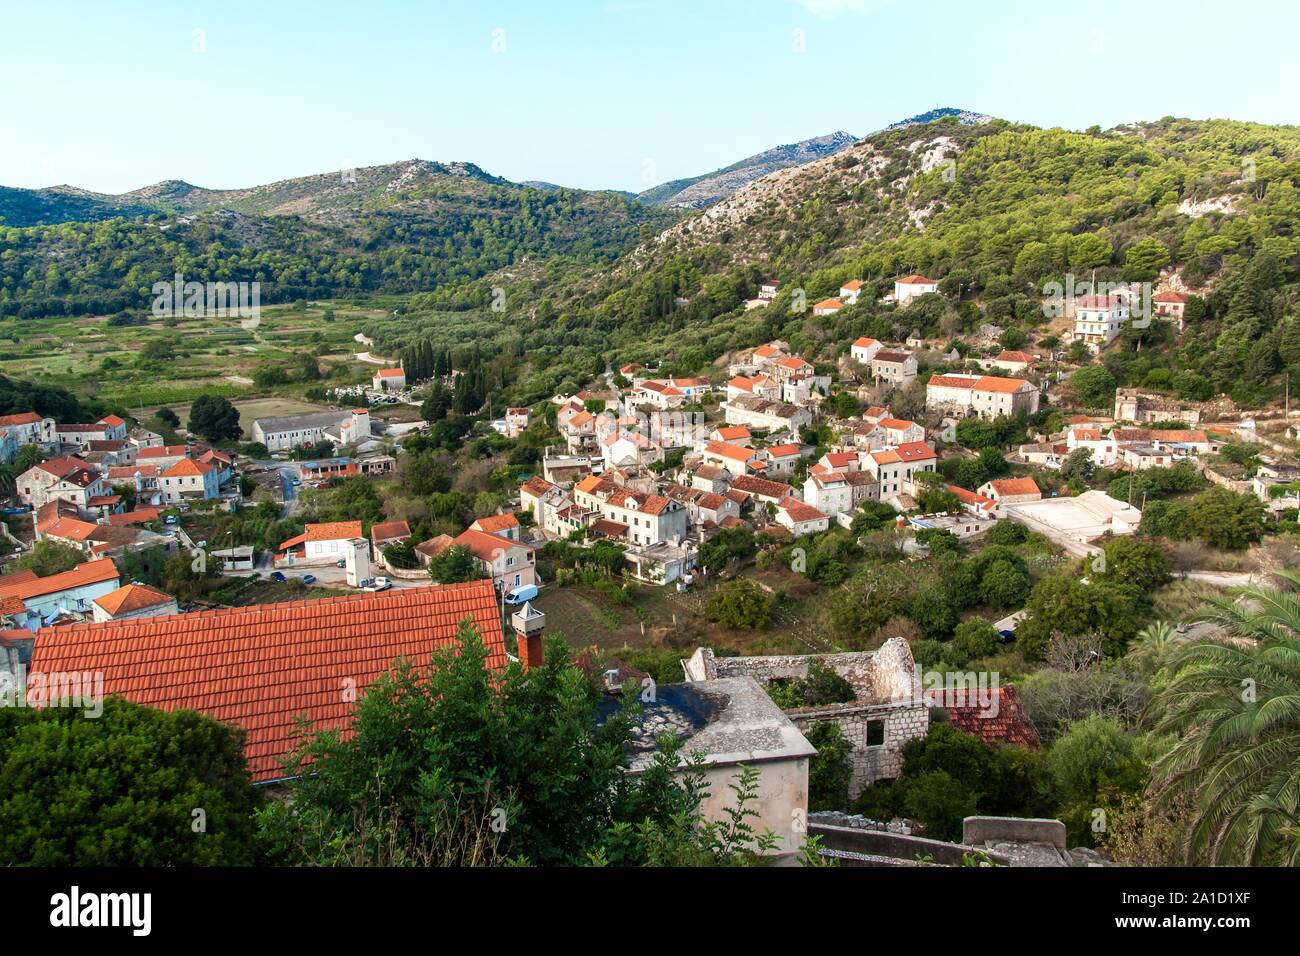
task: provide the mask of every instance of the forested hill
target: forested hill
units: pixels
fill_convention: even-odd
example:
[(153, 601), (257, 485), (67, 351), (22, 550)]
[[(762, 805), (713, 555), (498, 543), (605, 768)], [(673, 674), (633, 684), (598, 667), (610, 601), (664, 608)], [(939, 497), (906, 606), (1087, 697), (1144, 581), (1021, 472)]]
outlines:
[[(243, 190), (212, 191), (172, 181), (113, 198), (76, 193), (79, 204), (57, 206), (60, 212), (87, 219), (24, 228), (0, 226), (0, 315), (107, 313), (147, 307), (151, 283), (179, 271), (196, 280), (261, 281), (263, 302), (370, 292), (426, 291), (474, 279), (527, 258), (558, 258), (583, 263), (606, 263), (674, 220), (674, 212), (647, 207), (622, 194), (554, 188), (543, 190), (498, 179), (469, 164), (414, 162), (325, 174)], [(12, 194), (26, 192), (25, 206), (64, 202), (69, 192), (10, 190), (0, 197), (0, 209), (21, 205)], [(111, 209), (120, 210), (120, 218), (105, 218)]]
[[(729, 350), (778, 336), (827, 359), (859, 334), (898, 341), (915, 327), (926, 335), (958, 335), (989, 323), (1020, 328), (1031, 345), (1050, 340), (1041, 304), (1044, 285), (1072, 273), (1080, 280), (1145, 280), (1191, 292), (1188, 329), (1180, 337), (1163, 322), (1112, 347), (1102, 357), (1121, 384), (1166, 385), (1172, 369), (1187, 371), (1185, 392), (1224, 391), (1247, 403), (1278, 395), (1286, 367), (1300, 374), (1297, 253), (1300, 230), (1300, 129), (1229, 121), (1160, 121), (1086, 132), (1041, 129), (994, 120), (973, 126), (945, 117), (929, 124), (882, 131), (828, 158), (774, 173), (662, 232), (609, 269), (597, 270), (558, 290), (550, 283), (519, 291), (574, 341), (605, 349), (624, 361), (667, 360), (672, 367), (696, 368)], [(874, 301), (899, 276), (915, 271), (940, 280), (940, 296), (902, 312)], [(853, 277), (869, 282), (860, 304), (826, 317), (792, 314), (790, 295), (801, 288), (809, 304), (834, 293)], [(742, 305), (766, 275), (781, 279), (783, 295), (769, 307), (745, 313)], [(524, 345), (530, 349), (552, 343), (554, 329)]]

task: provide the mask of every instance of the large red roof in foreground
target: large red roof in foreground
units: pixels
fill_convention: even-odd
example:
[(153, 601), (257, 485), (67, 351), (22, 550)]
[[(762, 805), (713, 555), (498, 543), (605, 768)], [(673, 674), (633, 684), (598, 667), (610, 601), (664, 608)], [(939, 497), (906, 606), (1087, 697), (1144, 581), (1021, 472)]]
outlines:
[(291, 750), (295, 717), (305, 714), (320, 729), (345, 727), (354, 704), (344, 692), (355, 687), (356, 697), (400, 656), (424, 666), (433, 650), (453, 644), (459, 623), (469, 618), (477, 627), (488, 650), (490, 667), (505, 667), (506, 657), (493, 583), (481, 581), (112, 622), (43, 628), (36, 635), (32, 672), (103, 672), (104, 693), (165, 710), (191, 709), (245, 729), (248, 766), (255, 782), (283, 777), (281, 758)]

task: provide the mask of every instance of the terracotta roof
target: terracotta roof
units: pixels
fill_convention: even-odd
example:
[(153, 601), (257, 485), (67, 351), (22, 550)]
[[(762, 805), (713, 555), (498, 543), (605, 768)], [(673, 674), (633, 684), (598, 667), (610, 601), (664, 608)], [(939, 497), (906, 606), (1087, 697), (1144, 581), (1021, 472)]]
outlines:
[(87, 539), (96, 529), (98, 525), (72, 517), (60, 517), (42, 532), (45, 535), (71, 540), (80, 541)]
[(853, 279), (845, 283), (841, 286), (841, 290), (857, 291), (860, 290), (863, 284), (861, 280), (857, 279)]
[(3, 416), (0, 416), (0, 427), (39, 423), (43, 420), (40, 415), (32, 411)]
[(190, 477), (204, 475), (215, 470), (215, 466), (205, 462), (198, 462), (188, 458), (183, 458), (162, 472), (162, 477)]
[(521, 492), (526, 492), (534, 496), (541, 496), (557, 486), (552, 483), (539, 476), (534, 476), (521, 486)]
[(876, 422), (880, 426), (888, 429), (899, 430), (907, 430), (916, 426), (916, 423), (912, 421), (892, 418), (881, 418)]
[(0, 578), (0, 597), (12, 596), (24, 600), (48, 595), (89, 585), (119, 579), (118, 571), (109, 557), (83, 563), (68, 571), (43, 577), (34, 576), (16, 581), (13, 574)]
[(411, 533), (407, 520), (396, 520), (374, 524), (370, 534), (372, 542), (401, 537), (409, 537)]
[(731, 484), (731, 489), (765, 497), (781, 499), (789, 496), (793, 490), (790, 485), (761, 478), (750, 475), (742, 475), (736, 477)]
[(477, 558), (485, 562), (491, 562), (504, 550), (517, 547), (530, 551), (534, 550), (532, 546), (481, 531), (470, 528), (464, 531), (453, 540), (451, 545), (466, 548)]
[(381, 369), (376, 373), (379, 377), (404, 377), (405, 375), (404, 369), (400, 368), (387, 368)]
[(934, 281), (919, 274), (912, 274), (897, 280), (898, 283), (905, 284), (938, 284)]
[(19, 598), (11, 596), (0, 597), (0, 615), (13, 615), (25, 612), (25, 603)]
[(1035, 361), (1033, 355), (1024, 351), (1008, 350), (1004, 350), (997, 355), (995, 361), (1018, 363), (1031, 364)]
[(354, 539), (363, 537), (362, 530), (362, 521), (345, 521), (314, 524), (307, 524), (304, 529), (306, 540), (311, 541), (318, 541), (333, 540), (345, 538)]
[(1035, 749), (1040, 748), (1040, 739), (1034, 726), (1021, 706), (1015, 686), (998, 686), (996, 704), (990, 697), (992, 690), (960, 689), (932, 689), (925, 691), (927, 700), (933, 705), (943, 707), (948, 716), (949, 723), (957, 729), (981, 738), (986, 743), (1000, 742)]
[(282, 777), (281, 758), (291, 750), (296, 717), (306, 715), (318, 729), (345, 729), (354, 708), (343, 691), (350, 687), (362, 691), (402, 656), (423, 667), (435, 649), (454, 645), (459, 623), (468, 619), (477, 627), (488, 650), (488, 665), (496, 670), (507, 664), (493, 583), (485, 581), (416, 588), (105, 623), (44, 628), (37, 635), (32, 668), (48, 672), (90, 671), (104, 674), (104, 692), (165, 710), (192, 709), (246, 730), (246, 754), (254, 781), (269, 781)]
[(114, 414), (110, 414), (100, 419), (100, 424), (103, 424), (111, 426), (118, 426), (126, 424), (124, 420)]
[(906, 362), (907, 359), (911, 357), (911, 353), (903, 350), (891, 349), (893, 350), (882, 350), (876, 353), (872, 361), (884, 363), (899, 364)]
[(184, 444), (176, 445), (148, 447), (140, 450), (137, 456), (137, 460), (145, 460), (155, 458), (172, 457), (185, 456), (187, 448)]
[(472, 526), (483, 532), (492, 534), (509, 529), (519, 527), (519, 521), (513, 513), (483, 516), (473, 522)]
[(993, 480), (989, 482), (994, 491), (1000, 496), (1032, 494), (1041, 494), (1041, 490), (1033, 478), (1009, 478)]
[(625, 524), (608, 519), (601, 518), (591, 524), (590, 530), (594, 533), (600, 536), (613, 539), (623, 538), (626, 534), (629, 527)]
[(172, 596), (151, 587), (132, 583), (124, 586), (110, 593), (94, 599), (95, 603), (107, 613), (114, 616), (168, 603), (173, 600)]
[(749, 429), (745, 426), (736, 425), (738, 426), (723, 426), (715, 430), (723, 441), (730, 441), (738, 439), (752, 437)]
[(902, 460), (897, 451), (892, 449), (887, 449), (871, 453), (872, 459), (878, 464), (889, 464), (898, 463)]
[(778, 458), (796, 456), (800, 454), (800, 446), (795, 444), (783, 444), (779, 445), (771, 446), (766, 449), (768, 455), (774, 458)]
[(947, 485), (946, 489), (957, 497), (965, 504), (974, 506), (986, 511), (994, 507), (996, 503), (985, 496), (956, 485)]
[[(754, 354), (757, 357), (761, 357), (765, 358), (780, 354), (780, 351), (768, 344), (756, 348)], [(776, 283), (768, 283), (773, 285)]]
[(1179, 292), (1168, 290), (1157, 294), (1153, 297), (1152, 301), (1158, 302), (1187, 303), (1187, 297)]
[(752, 449), (746, 447), (734, 445), (721, 441), (709, 441), (706, 446), (706, 452), (716, 456), (744, 462), (758, 454)]
[(813, 307), (814, 310), (821, 309), (828, 309), (837, 310), (844, 307), (844, 303), (835, 298), (829, 298), (816, 303)]
[(897, 446), (895, 450), (901, 461), (909, 462), (928, 459), (937, 457), (935, 452), (924, 442), (907, 442)]
[(854, 346), (868, 348), (876, 344), (880, 344), (876, 339), (863, 336), (857, 339), (851, 344)]
[(811, 505), (791, 497), (785, 499), (778, 504), (778, 508), (785, 511), (793, 521), (801, 523), (823, 519), (827, 517), (824, 513)]
[(981, 376), (975, 384), (975, 390), (1011, 393), (1024, 386), (1030, 384), (1026, 380), (1020, 379), (1005, 378), (994, 376)]

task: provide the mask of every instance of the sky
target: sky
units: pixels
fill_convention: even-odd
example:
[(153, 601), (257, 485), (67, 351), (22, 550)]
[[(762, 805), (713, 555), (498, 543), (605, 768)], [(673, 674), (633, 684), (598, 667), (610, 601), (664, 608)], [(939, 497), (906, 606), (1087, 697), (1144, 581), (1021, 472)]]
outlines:
[(955, 106), (1035, 125), (1081, 129), (1169, 115), (1300, 124), (1300, 3), (1245, 0), (1036, 0), (404, 0), (235, 0), (205, 3), (155, 0), (0, 0), (0, 65), (6, 88), (0, 115), (0, 185), (33, 188), (66, 184), (114, 194), (172, 178), (211, 188), (239, 188), (303, 175), (409, 160), (468, 161), (506, 179), (638, 191), (664, 181), (706, 173), (769, 147), (841, 130), (860, 135), (937, 106)]

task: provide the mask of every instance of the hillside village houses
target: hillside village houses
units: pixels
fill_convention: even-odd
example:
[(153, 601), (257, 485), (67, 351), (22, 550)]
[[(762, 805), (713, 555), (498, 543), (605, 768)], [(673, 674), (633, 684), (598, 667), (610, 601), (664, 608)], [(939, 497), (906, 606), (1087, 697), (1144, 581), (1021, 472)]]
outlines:
[(307, 413), (307, 414), (259, 419), (254, 421), (251, 429), (252, 441), (263, 444), (271, 452), (290, 451), (296, 447), (314, 444), (321, 441), (330, 441), (337, 448), (358, 443), (371, 437), (371, 425), (368, 408)]
[(377, 391), (399, 391), (405, 388), (407, 383), (404, 368), (383, 368), (376, 371), (372, 378), (372, 388)]
[(850, 357), (855, 360), (864, 364), (869, 364), (876, 354), (885, 347), (882, 343), (875, 339), (863, 336), (857, 339), (850, 345)]
[(875, 381), (897, 388), (907, 388), (917, 378), (918, 364), (914, 355), (910, 352), (897, 349), (882, 349), (875, 352), (871, 360), (871, 374)]
[(920, 296), (937, 292), (938, 282), (917, 274), (912, 274), (897, 280), (894, 285), (894, 299), (899, 306), (904, 306), (911, 300)]
[(1119, 336), (1124, 322), (1129, 319), (1129, 305), (1127, 297), (1117, 294), (1081, 296), (1075, 303), (1074, 339), (1085, 343), (1094, 351), (1099, 350)]
[(1026, 380), (960, 373), (932, 376), (927, 385), (926, 407), (966, 416), (971, 415), (992, 419), (1001, 416), (1013, 416), (1022, 412), (1031, 416), (1038, 411), (1040, 396), (1039, 387)]

